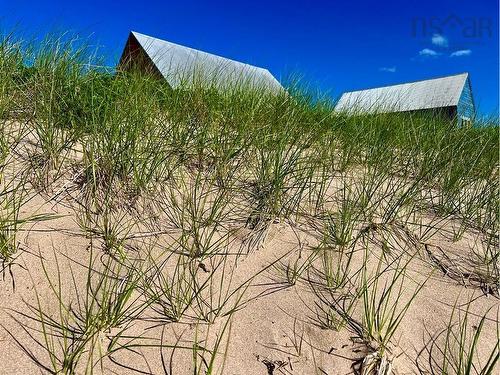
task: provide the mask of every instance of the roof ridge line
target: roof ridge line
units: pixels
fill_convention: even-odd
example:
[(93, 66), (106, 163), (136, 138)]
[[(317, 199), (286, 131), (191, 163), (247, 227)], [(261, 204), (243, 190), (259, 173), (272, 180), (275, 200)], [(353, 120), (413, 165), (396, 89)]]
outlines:
[(372, 90), (377, 89), (393, 87), (403, 85), (436, 80), (454, 77), (460, 76), (466, 74), (468, 79), (469, 73), (470, 72), (464, 72), (460, 73), (449, 75), (440, 76), (432, 78), (415, 80), (411, 81), (404, 82), (386, 85), (380, 86), (376, 86), (367, 88), (348, 91), (343, 92), (341, 96), (345, 94), (353, 93)]
[(195, 52), (210, 55), (236, 63), (244, 65), (253, 68), (266, 71), (267, 72), (271, 75), (272, 75), (268, 69), (247, 63), (230, 58), (226, 57), (213, 53), (205, 51), (173, 42), (155, 37), (140, 33), (135, 31), (131, 31), (131, 33), (136, 34), (138, 34), (142, 36), (160, 41), (165, 43), (169, 43), (182, 48), (188, 49)]

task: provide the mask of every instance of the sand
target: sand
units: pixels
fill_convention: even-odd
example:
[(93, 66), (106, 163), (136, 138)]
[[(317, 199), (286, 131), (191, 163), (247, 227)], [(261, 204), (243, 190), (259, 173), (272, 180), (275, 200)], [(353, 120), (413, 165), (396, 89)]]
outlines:
[[(223, 316), (227, 308), (209, 324), (192, 318), (190, 310), (179, 322), (167, 322), (153, 305), (145, 309), (134, 321), (100, 334), (93, 346), (105, 348), (112, 336), (126, 327), (126, 336), (135, 336), (137, 347), (119, 350), (94, 367), (94, 373), (115, 374), (147, 373), (152, 374), (194, 374), (193, 343), (196, 337), (201, 346), (211, 348), (219, 338), (220, 344), (213, 372), (233, 375), (260, 374), (352, 374), (359, 370), (361, 361), (372, 351), (348, 324), (338, 331), (320, 327), (314, 315), (319, 298), (308, 281), (314, 268), (321, 268), (319, 258), (291, 285), (280, 271), (284, 265), (304, 262), (318, 243), (319, 235), (312, 222), (300, 221), (269, 222), (265, 237), (256, 246), (246, 247), (248, 232), (240, 221), (231, 223), (238, 230), (231, 233), (228, 248), (231, 253), (241, 252), (240, 256), (228, 256), (231, 260), (226, 267), (213, 270), (215, 265), (208, 260), (203, 261), (201, 278), (215, 272), (214, 290), (218, 290), (220, 275), (224, 274), (223, 290), (228, 294), (242, 284), (247, 286), (241, 304), (235, 313)], [(50, 368), (48, 353), (33, 339), (40, 340), (40, 325), (21, 314), (33, 315), (26, 304), (37, 306), (36, 294), (48, 316), (58, 316), (58, 303), (48, 280), (56, 282), (59, 275), (64, 299), (76, 303), (84, 295), (91, 242), (96, 257), (103, 253), (102, 242), (82, 231), (77, 207), (78, 184), (66, 175), (51, 186), (50, 192), (33, 192), (33, 198), (22, 210), (21, 216), (27, 217), (32, 213), (51, 213), (58, 216), (48, 221), (25, 225), (19, 237), (20, 247), (13, 266), (5, 271), (0, 286), (0, 374), (27, 374), (48, 373), (32, 359), (34, 358)], [(430, 366), (428, 350), (432, 339), (446, 328), (454, 305), (464, 312), (466, 302), (470, 300), (471, 326), (485, 313), (488, 317), (479, 344), (480, 354), (483, 360), (496, 341), (496, 327), (499, 299), (470, 282), (460, 282), (438, 270), (421, 245), (408, 267), (408, 275), (402, 298), (407, 299), (419, 284), (426, 283), (409, 308), (391, 343), (390, 359), (397, 374), (436, 373)], [(147, 263), (147, 255), (163, 260), (170, 255), (166, 250), (177, 236), (164, 217), (158, 217), (159, 227), (153, 232), (149, 220), (141, 219), (138, 225), (126, 232), (130, 240), (124, 250), (137, 267)], [(454, 223), (448, 220), (442, 230), (425, 242), (430, 249), (440, 249), (451, 256), (465, 256), (476, 243), (477, 233), (469, 231), (457, 242), (449, 234)], [(377, 230), (369, 244), (373, 268), (382, 251), (376, 243)], [(363, 247), (360, 243), (350, 268), (359, 269), (363, 264)], [(396, 248), (388, 260), (408, 257), (412, 249), (402, 247), (400, 254)], [(351, 312), (356, 319), (361, 320), (361, 303)], [(85, 373), (84, 367), (79, 367), (77, 373)], [(227, 307), (236, 301), (233, 295)], [(173, 272), (172, 266), (165, 271)], [(172, 349), (176, 345), (183, 348)]]

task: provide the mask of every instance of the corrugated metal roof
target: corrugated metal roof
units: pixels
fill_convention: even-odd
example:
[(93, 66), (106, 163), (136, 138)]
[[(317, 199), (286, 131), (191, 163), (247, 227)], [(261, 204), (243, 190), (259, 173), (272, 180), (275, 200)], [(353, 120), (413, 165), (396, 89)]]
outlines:
[(212, 54), (187, 47), (149, 36), (131, 31), (133, 35), (171, 86), (176, 87), (184, 80), (191, 80), (195, 77), (199, 79), (205, 80), (209, 83), (213, 83), (218, 86), (228, 86), (237, 82), (244, 82), (251, 85), (260, 87), (264, 86), (273, 90), (283, 90), (282, 86), (272, 75), (268, 70)]
[(461, 74), (432, 79), (406, 83), (383, 87), (344, 93), (341, 97), (336, 105), (335, 110), (341, 112), (395, 112), (447, 107), (452, 106), (457, 106), (465, 84), (468, 78), (468, 73)]

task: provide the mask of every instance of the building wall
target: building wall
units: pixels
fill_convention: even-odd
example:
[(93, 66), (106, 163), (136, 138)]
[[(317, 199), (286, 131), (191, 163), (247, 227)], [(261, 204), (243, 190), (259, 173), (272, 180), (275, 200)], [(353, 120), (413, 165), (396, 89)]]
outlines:
[(475, 116), (475, 108), (472, 94), (471, 85), (469, 79), (467, 79), (461, 94), (458, 104), (457, 108), (457, 112), (458, 120), (465, 119), (472, 120)]
[(163, 79), (163, 77), (156, 66), (153, 63), (147, 54), (140, 45), (131, 32), (127, 41), (119, 62), (118, 66), (118, 70), (123, 71), (129, 71), (136, 70), (140, 71), (144, 73), (151, 74), (159, 79)]

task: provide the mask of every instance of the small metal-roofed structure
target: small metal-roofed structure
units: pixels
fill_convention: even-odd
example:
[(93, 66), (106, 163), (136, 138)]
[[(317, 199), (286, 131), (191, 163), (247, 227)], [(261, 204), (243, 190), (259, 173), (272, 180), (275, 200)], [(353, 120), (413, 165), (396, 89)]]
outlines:
[(284, 90), (276, 78), (266, 69), (258, 67), (187, 47), (132, 31), (129, 35), (119, 63), (119, 70), (126, 70), (133, 68), (147, 71), (167, 81), (170, 86), (174, 88), (183, 84), (189, 84), (197, 80), (201, 80), (209, 84), (219, 87), (229, 87), (236, 84), (243, 84), (261, 88), (264, 87), (274, 91)]
[(475, 108), (468, 72), (460, 74), (388, 86), (343, 93), (335, 107), (335, 112), (362, 113), (383, 113), (425, 111), (438, 112), (452, 119), (458, 118), (462, 122), (470, 122), (475, 115)]

